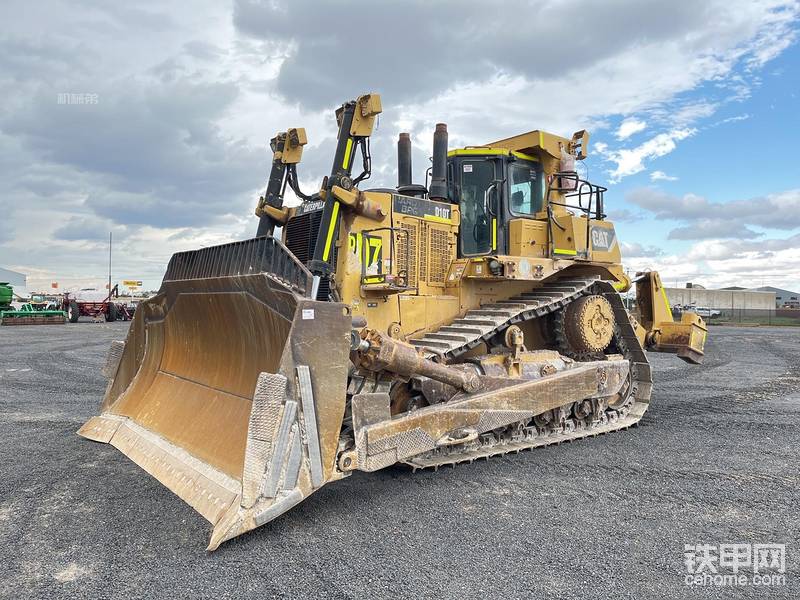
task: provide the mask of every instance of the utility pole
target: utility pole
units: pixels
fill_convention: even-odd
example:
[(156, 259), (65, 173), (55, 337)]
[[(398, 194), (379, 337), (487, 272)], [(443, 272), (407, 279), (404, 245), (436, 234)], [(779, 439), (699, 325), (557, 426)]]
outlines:
[(112, 269), (112, 240), (113, 232), (109, 232), (109, 248), (108, 271), (108, 294), (109, 300), (111, 295)]

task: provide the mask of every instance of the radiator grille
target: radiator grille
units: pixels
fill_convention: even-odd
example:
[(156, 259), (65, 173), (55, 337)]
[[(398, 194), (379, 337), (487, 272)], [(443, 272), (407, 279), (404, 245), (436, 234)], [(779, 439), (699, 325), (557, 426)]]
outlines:
[[(322, 209), (295, 216), (286, 223), (286, 246), (302, 264), (307, 265), (313, 256), (322, 216)], [(329, 301), (330, 291), (330, 285), (328, 280), (321, 280), (316, 300)], [(339, 250), (334, 245), (332, 261), (335, 268)]]
[[(450, 230), (431, 226), (427, 223), (411, 222), (402, 222), (398, 225), (401, 231), (397, 236), (397, 263), (399, 271), (407, 270), (409, 286), (416, 287), (420, 284), (444, 285), (450, 265), (454, 257), (454, 246), (450, 244)], [(411, 264), (406, 264), (408, 258)]]
[(420, 232), (418, 245), (419, 249), (419, 280), (426, 283), (428, 275), (428, 257), (429, 253), (428, 234), (428, 229), (426, 225), (422, 224), (421, 232)]
[(399, 226), (402, 232), (397, 235), (397, 257), (398, 271), (407, 271), (408, 285), (411, 287), (417, 287), (417, 231), (418, 227), (414, 224), (404, 223), (400, 223)]
[(297, 258), (302, 264), (307, 264), (312, 258), (322, 215), (322, 211), (315, 211), (296, 216), (289, 220), (285, 225), (286, 231), (286, 246)]
[(435, 228), (429, 229), (429, 245), (430, 249), (429, 264), (428, 282), (432, 284), (445, 284), (447, 274), (452, 258), (452, 249), (449, 243), (449, 231)]

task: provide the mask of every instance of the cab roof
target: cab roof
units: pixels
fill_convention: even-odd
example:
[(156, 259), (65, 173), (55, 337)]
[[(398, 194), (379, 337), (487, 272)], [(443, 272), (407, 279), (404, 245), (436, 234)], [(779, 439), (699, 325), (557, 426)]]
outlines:
[(474, 156), (501, 155), (505, 156), (512, 155), (518, 158), (538, 162), (539, 160), (536, 156), (518, 151), (488, 146), (484, 147), (478, 147), (472, 146), (467, 148), (456, 149), (448, 151), (448, 157), (457, 156)]

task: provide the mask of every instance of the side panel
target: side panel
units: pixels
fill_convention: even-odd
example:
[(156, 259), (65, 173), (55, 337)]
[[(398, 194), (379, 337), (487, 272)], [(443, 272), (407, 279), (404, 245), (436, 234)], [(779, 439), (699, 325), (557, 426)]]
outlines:
[(574, 221), (572, 217), (568, 215), (554, 215), (553, 221), (551, 225), (552, 237), (552, 250), (554, 258), (569, 259), (575, 259), (578, 253), (573, 230)]
[[(446, 289), (450, 266), (456, 255), (458, 230), (460, 219), (458, 207), (452, 204), (405, 196), (366, 192), (367, 197), (381, 206), (389, 217), (380, 223), (347, 211), (338, 243), (339, 249), (336, 278), (342, 301), (349, 305), (354, 316), (364, 316), (371, 327), (383, 332), (396, 331), (398, 324), (401, 337), (415, 336), (450, 321), (458, 315), (459, 297)], [(393, 287), (386, 284), (386, 276), (404, 284)]]
[(543, 258), (547, 256), (547, 227), (545, 222), (529, 219), (521, 219), (512, 219), (509, 223), (509, 255), (514, 256)]
[(400, 295), (399, 301), (402, 329), (404, 335), (410, 337), (417, 337), (444, 324), (451, 322), (460, 312), (460, 300), (458, 296), (426, 296)]

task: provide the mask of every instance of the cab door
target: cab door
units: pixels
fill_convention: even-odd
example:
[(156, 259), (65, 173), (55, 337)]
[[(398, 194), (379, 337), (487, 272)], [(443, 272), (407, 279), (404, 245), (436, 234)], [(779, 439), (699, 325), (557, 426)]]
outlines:
[(497, 220), (500, 191), (501, 189), (497, 179), (497, 161), (489, 158), (478, 157), (460, 160), (457, 164), (459, 185), (457, 191), (461, 214), (461, 226), (459, 232), (459, 256), (472, 256), (487, 255), (496, 252), (498, 247)]

